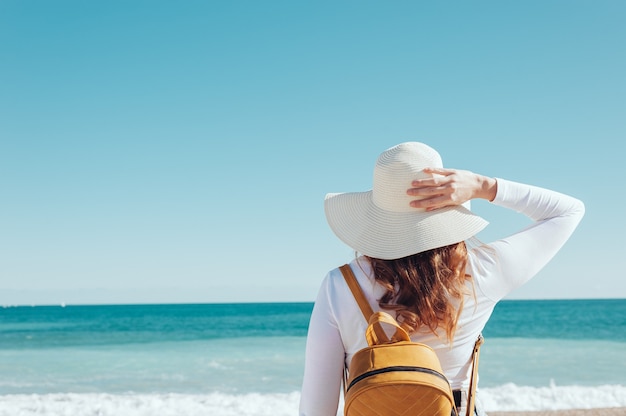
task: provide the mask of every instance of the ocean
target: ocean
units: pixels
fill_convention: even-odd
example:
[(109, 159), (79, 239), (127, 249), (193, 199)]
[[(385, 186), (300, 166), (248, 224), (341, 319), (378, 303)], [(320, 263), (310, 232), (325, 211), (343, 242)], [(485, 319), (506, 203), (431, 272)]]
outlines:
[[(307, 327), (313, 303), (268, 303), (264, 304), (211, 304), (68, 306), (25, 306), (0, 308), (0, 416), (62, 415), (67, 416), (146, 416), (150, 415), (277, 416), (297, 414)], [(484, 332), (486, 341), (481, 352), (480, 367), (480, 396), (487, 410), (535, 410), (583, 408), (626, 407), (626, 300), (571, 300), (501, 301)]]

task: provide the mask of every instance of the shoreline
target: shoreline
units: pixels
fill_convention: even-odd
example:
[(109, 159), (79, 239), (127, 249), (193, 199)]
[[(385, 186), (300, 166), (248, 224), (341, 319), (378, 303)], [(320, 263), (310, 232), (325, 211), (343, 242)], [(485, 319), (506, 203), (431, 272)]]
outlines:
[(604, 408), (582, 409), (549, 410), (543, 411), (501, 411), (487, 412), (487, 416), (626, 416), (626, 407), (618, 407), (614, 408)]

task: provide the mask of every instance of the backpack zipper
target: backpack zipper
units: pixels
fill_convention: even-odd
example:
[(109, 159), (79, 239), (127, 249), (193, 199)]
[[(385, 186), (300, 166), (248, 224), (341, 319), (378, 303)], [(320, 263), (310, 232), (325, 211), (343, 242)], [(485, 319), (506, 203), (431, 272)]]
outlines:
[(346, 390), (347, 391), (351, 389), (355, 384), (368, 377), (390, 372), (396, 372), (400, 371), (409, 372), (418, 372), (425, 373), (437, 376), (445, 381), (449, 384), (449, 382), (446, 377), (442, 374), (436, 371), (429, 368), (410, 366), (391, 366), (393, 367), (388, 367), (369, 371), (360, 375), (353, 380), (352, 381)]

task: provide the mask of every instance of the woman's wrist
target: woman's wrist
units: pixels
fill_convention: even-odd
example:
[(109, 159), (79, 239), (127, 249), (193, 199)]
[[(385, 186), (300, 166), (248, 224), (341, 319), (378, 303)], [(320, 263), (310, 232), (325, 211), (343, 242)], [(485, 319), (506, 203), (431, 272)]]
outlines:
[(497, 192), (497, 180), (494, 178), (481, 175), (477, 175), (477, 181), (478, 183), (477, 190), (475, 194), (475, 198), (485, 199), (491, 202), (495, 199)]

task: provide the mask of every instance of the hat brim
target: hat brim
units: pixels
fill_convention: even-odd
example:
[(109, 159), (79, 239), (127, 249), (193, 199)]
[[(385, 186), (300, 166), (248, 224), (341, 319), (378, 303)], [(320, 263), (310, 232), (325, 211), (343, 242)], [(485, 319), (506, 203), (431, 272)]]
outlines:
[(372, 191), (328, 194), (325, 199), (325, 212), (328, 224), (339, 239), (358, 252), (368, 256), (387, 260), (396, 259), (467, 240), (485, 228), (488, 222), (463, 206), (446, 207), (432, 211), (422, 211), (418, 210), (403, 212), (386, 211), (376, 206), (373, 202)]

